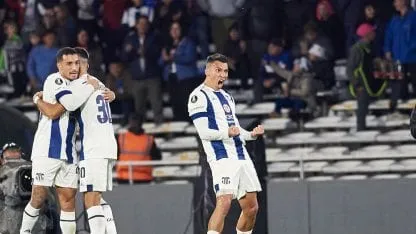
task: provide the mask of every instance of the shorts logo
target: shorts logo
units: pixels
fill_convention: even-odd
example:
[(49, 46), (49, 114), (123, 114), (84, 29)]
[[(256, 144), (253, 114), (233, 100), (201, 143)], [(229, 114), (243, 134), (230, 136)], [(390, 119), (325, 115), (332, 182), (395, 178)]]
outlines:
[(225, 104), (223, 106), (224, 111), (228, 114), (231, 113), (231, 109), (230, 109), (229, 105)]
[(42, 173), (36, 173), (35, 178), (35, 180), (39, 181), (43, 181), (44, 179), (44, 174)]
[(222, 184), (230, 184), (230, 178), (228, 177), (222, 177)]

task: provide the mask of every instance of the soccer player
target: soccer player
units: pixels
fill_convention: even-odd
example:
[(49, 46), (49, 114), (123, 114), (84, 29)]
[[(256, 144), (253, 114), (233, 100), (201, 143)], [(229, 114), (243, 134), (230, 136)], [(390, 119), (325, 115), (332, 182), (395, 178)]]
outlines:
[[(41, 116), (35, 136), (31, 155), (33, 184), (31, 198), (24, 211), (20, 233), (31, 233), (32, 230), (39, 216), (39, 211), (47, 198), (47, 188), (55, 185), (61, 210), (60, 215), (60, 224), (63, 234), (71, 234), (75, 233), (75, 196), (78, 183), (78, 176), (76, 172), (75, 152), (74, 147), (76, 122), (70, 118), (69, 113), (66, 112), (56, 119), (53, 120), (45, 116)], [(57, 60), (58, 73), (51, 74), (46, 80), (44, 84), (44, 101), (50, 103), (55, 103), (63, 100), (67, 91), (63, 90), (71, 80), (77, 79), (80, 65), (78, 55), (74, 49), (65, 47), (58, 51), (56, 58)], [(94, 91), (94, 85), (98, 87), (98, 82), (89, 79), (84, 85), (85, 87), (80, 92)]]
[(47, 109), (52, 112), (74, 111), (80, 130), (81, 146), (79, 167), (80, 181), (80, 191), (84, 193), (84, 202), (87, 209), (88, 218), (91, 234), (116, 233), (115, 227), (110, 208), (107, 219), (114, 224), (108, 226), (104, 213), (105, 207), (109, 208), (108, 204), (101, 205), (102, 201), (101, 197), (101, 193), (112, 189), (112, 169), (114, 161), (117, 159), (117, 148), (111, 116), (111, 110), (103, 94), (105, 87), (100, 81), (100, 90), (96, 90), (91, 94), (77, 91), (89, 80), (92, 79), (97, 80), (96, 78), (92, 78), (87, 74), (88, 66), (88, 53), (84, 50), (86, 54), (80, 53), (80, 78), (66, 87), (67, 98), (71, 100), (51, 105), (39, 99), (38, 104), (39, 109)]
[(228, 59), (223, 55), (219, 54), (215, 54), (208, 57), (205, 72), (206, 78), (203, 84), (197, 87), (190, 95), (188, 105), (188, 111), (191, 118), (201, 139), (212, 173), (214, 189), (216, 194), (216, 206), (209, 221), (208, 228), (208, 234), (218, 234), (222, 232), (225, 218), (228, 213), (232, 200), (237, 198), (242, 210), (242, 211), (236, 227), (237, 234), (251, 234), (254, 226), (258, 208), (257, 197), (257, 192), (261, 191), (261, 186), (252, 161), (247, 151), (244, 146), (246, 141), (256, 139), (256, 137), (265, 133), (263, 128), (260, 124), (250, 132), (241, 127), (235, 113), (235, 106), (234, 99), (226, 92), (222, 88), (228, 77)]

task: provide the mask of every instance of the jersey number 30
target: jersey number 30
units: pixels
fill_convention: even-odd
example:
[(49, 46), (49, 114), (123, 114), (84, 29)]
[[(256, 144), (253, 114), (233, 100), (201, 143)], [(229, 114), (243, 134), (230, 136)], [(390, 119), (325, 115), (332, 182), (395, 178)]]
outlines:
[(97, 115), (97, 118), (100, 123), (112, 123), (111, 112), (108, 102), (103, 99), (105, 98), (101, 95), (98, 95), (96, 98), (96, 102), (98, 106), (98, 109), (99, 115)]

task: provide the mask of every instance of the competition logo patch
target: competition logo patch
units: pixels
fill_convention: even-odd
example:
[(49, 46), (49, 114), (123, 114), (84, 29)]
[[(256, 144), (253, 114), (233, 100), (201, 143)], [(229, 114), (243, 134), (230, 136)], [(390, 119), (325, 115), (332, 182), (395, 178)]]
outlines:
[(191, 97), (191, 103), (195, 103), (198, 99), (199, 98), (195, 95)]
[(63, 80), (61, 78), (57, 78), (55, 81), (56, 84), (58, 85), (62, 85), (63, 84)]
[(229, 113), (231, 113), (231, 109), (230, 109), (229, 105), (225, 104), (223, 106), (224, 111), (228, 114)]

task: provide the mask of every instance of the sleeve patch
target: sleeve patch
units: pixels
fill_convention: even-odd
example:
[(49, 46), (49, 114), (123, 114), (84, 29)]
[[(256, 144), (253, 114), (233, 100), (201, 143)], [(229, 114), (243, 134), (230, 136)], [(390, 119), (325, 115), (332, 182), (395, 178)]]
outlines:
[(62, 79), (60, 78), (56, 78), (55, 80), (55, 84), (60, 85), (62, 85), (64, 83)]
[(191, 103), (196, 103), (198, 99), (199, 98), (195, 95), (194, 94), (191, 98)]

